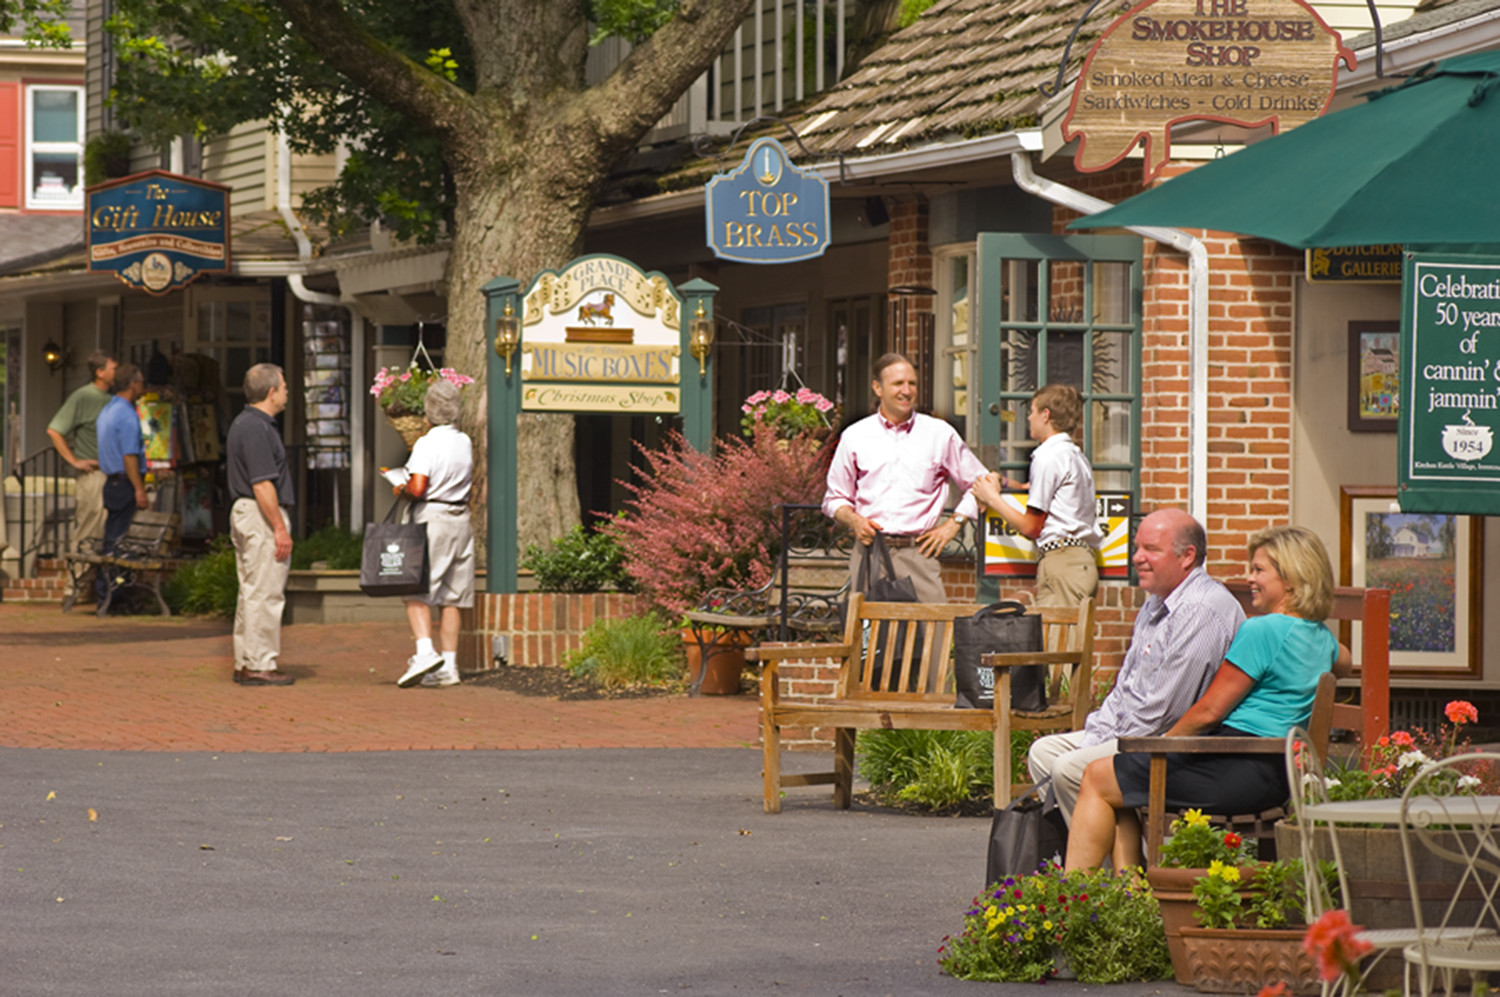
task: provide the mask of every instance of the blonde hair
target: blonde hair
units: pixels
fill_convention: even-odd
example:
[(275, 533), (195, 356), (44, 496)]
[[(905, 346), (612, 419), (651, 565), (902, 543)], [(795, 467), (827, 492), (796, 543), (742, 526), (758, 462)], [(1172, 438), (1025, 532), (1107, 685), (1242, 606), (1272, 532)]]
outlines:
[(1264, 550), (1287, 588), (1288, 606), (1293, 615), (1317, 622), (1325, 621), (1332, 609), (1334, 585), (1331, 566), (1324, 544), (1316, 534), (1302, 526), (1277, 526), (1257, 532), (1249, 540), (1248, 553), (1252, 559), (1258, 550)]

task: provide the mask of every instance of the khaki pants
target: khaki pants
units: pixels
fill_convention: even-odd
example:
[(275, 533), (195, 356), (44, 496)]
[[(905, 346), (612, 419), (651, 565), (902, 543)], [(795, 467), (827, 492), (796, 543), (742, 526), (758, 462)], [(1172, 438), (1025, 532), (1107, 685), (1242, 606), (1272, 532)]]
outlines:
[[(280, 651), (281, 625), (291, 560), (278, 561), (275, 556), (275, 534), (254, 499), (243, 498), (235, 501), (230, 516), (231, 538), (235, 549), (239, 589), (233, 632), (234, 668), (255, 671), (275, 670)], [(284, 524), (289, 531), (290, 521), (284, 508), (279, 511)]]
[(1094, 552), (1086, 547), (1067, 546), (1048, 551), (1038, 562), (1035, 600), (1037, 605), (1075, 606), (1084, 599), (1095, 595), (1098, 583), (1098, 572)]
[[(938, 558), (926, 558), (916, 546), (889, 550), (895, 578), (910, 576), (913, 581), (918, 599), (922, 603), (941, 604), (949, 601), (946, 591), (941, 579), (941, 563)], [(849, 561), (850, 578), (856, 583), (860, 580), (859, 570), (867, 547), (856, 542)], [(880, 558), (872, 554), (867, 580), (872, 581), (883, 576), (883, 565)]]
[(1028, 754), (1028, 769), (1033, 783), (1051, 775), (1057, 800), (1066, 820), (1071, 824), (1071, 817), (1079, 797), (1081, 781), (1085, 768), (1096, 759), (1111, 757), (1117, 753), (1117, 740), (1111, 739), (1097, 745), (1082, 747), (1084, 732), (1076, 731), (1043, 736), (1033, 743)]
[[(75, 509), (73, 531), (70, 550), (77, 552), (83, 545), (97, 551), (96, 544), (103, 539), (106, 519), (106, 512), (103, 500), (103, 491), (106, 475), (98, 469), (77, 471), (75, 482)], [(75, 590), (73, 576), (70, 572), (65, 583), (65, 598), (72, 596), (82, 601), (92, 601), (92, 580), (94, 571), (91, 567), (78, 580), (78, 585)]]

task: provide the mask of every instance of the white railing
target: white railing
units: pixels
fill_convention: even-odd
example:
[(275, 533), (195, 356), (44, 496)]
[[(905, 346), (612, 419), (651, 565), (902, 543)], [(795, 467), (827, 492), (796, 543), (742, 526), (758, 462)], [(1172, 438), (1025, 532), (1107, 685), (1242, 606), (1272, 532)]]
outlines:
[[(760, 0), (715, 61), (641, 141), (645, 146), (703, 134), (726, 134), (757, 116), (779, 114), (787, 104), (797, 102), (838, 82), (844, 73), (846, 0)], [(613, 37), (590, 49), (585, 75), (590, 85), (601, 81), (631, 50), (629, 43)], [(826, 53), (830, 28), (834, 39), (833, 51), (807, 65), (808, 34), (812, 34), (812, 54)]]

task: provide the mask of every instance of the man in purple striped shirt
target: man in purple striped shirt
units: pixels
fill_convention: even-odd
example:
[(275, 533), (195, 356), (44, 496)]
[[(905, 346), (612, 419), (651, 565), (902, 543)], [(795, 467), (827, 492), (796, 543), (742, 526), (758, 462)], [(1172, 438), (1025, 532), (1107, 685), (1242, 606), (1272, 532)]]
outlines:
[[(851, 576), (855, 577), (864, 551), (880, 532), (891, 552), (895, 577), (911, 576), (920, 602), (948, 602), (937, 558), (945, 546), (977, 512), (977, 502), (968, 491), (986, 469), (947, 422), (916, 412), (917, 380), (914, 365), (901, 354), (885, 353), (875, 362), (873, 389), (880, 402), (878, 411), (844, 430), (828, 472), (823, 508), (825, 514), (852, 529), (858, 541), (850, 558)], [(952, 517), (942, 517), (950, 483), (962, 496)], [(876, 578), (874, 565), (869, 580)]]
[(1058, 802), (1070, 821), (1084, 770), (1091, 761), (1116, 754), (1116, 739), (1122, 736), (1151, 736), (1165, 733), (1207, 689), (1245, 616), (1238, 600), (1204, 570), (1206, 536), (1201, 524), (1181, 509), (1163, 509), (1146, 516), (1137, 531), (1134, 559), (1139, 585), (1149, 595), (1136, 617), (1130, 646), (1114, 686), (1099, 708), (1088, 715), (1084, 730), (1044, 736), (1033, 744), (1028, 755), (1029, 771), (1034, 782), (1051, 775)]

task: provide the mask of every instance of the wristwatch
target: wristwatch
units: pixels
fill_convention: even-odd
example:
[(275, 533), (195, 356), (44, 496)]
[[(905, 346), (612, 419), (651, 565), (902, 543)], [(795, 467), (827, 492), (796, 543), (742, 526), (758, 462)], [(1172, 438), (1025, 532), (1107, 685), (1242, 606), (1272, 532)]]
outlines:
[(951, 520), (956, 524), (961, 527), (967, 523), (967, 517), (961, 514), (956, 513), (952, 515)]

